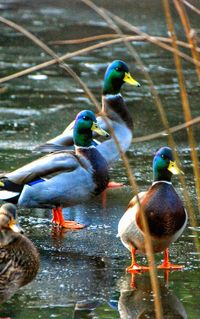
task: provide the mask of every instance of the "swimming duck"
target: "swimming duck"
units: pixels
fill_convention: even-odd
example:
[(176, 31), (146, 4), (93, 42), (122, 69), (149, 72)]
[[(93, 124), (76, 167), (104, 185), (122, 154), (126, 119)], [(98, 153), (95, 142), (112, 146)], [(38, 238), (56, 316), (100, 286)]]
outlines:
[[(153, 160), (153, 170), (154, 180), (151, 187), (146, 192), (142, 192), (138, 194), (141, 207), (146, 217), (152, 242), (154, 253), (165, 251), (165, 254), (163, 264), (158, 268), (169, 269), (181, 269), (183, 266), (176, 265), (172, 265), (169, 260), (168, 247), (171, 243), (177, 240), (186, 226), (187, 220), (188, 218), (182, 202), (175, 190), (171, 182), (172, 174), (180, 174), (181, 171), (174, 160), (171, 148), (167, 147), (162, 147), (157, 152)], [(144, 267), (137, 264), (135, 260), (136, 251), (145, 253), (145, 244), (141, 214), (137, 199), (135, 196), (130, 202), (125, 213), (119, 221), (118, 230), (118, 234), (125, 247), (131, 251), (132, 257), (132, 265), (126, 269), (130, 272), (138, 271), (148, 269), (148, 267)]]
[[(104, 130), (109, 131), (109, 127), (105, 121), (105, 116), (107, 116), (110, 124), (114, 131), (122, 149), (125, 152), (129, 147), (132, 141), (133, 121), (127, 106), (120, 92), (122, 86), (125, 83), (139, 87), (140, 85), (130, 74), (127, 64), (120, 60), (114, 60), (108, 67), (105, 73), (103, 86), (102, 105), (102, 110), (97, 116), (97, 122)], [(73, 145), (73, 132), (74, 122), (72, 122), (64, 131), (63, 133), (44, 144), (36, 148), (36, 150), (49, 152), (57, 150), (64, 147), (69, 147)], [(119, 158), (119, 153), (112, 138), (100, 144), (96, 139), (93, 143), (109, 164), (115, 161)], [(94, 133), (93, 135), (94, 139), (96, 136)]]
[(53, 222), (62, 227), (69, 228), (81, 228), (85, 226), (72, 221), (65, 221), (62, 214), (62, 206), (66, 207), (78, 204), (89, 199), (93, 196), (100, 194), (107, 186), (109, 179), (107, 162), (92, 144), (92, 132), (94, 131), (103, 136), (108, 136), (108, 133), (103, 130), (98, 126), (95, 115), (92, 111), (84, 110), (76, 116), (73, 134), (75, 147), (75, 151), (59, 151), (40, 158), (10, 173), (4, 175), (0, 180), (0, 199), (11, 202), (23, 207), (48, 207), (53, 208)]
[(16, 207), (11, 203), (7, 203), (2, 205), (0, 209), (0, 289), (1, 303), (12, 296), (11, 295), (15, 293), (18, 288), (28, 283), (33, 280), (37, 273), (39, 268), (39, 254), (36, 248), (33, 244), (27, 237), (22, 234), (22, 228), (18, 225), (16, 221), (17, 217)]

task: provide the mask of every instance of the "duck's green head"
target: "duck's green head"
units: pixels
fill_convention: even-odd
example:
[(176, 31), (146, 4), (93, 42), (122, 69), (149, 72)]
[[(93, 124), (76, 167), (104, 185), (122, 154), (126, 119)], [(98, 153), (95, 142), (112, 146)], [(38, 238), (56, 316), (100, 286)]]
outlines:
[(172, 174), (179, 174), (183, 173), (178, 167), (175, 161), (173, 156), (172, 149), (168, 147), (161, 147), (157, 152), (153, 160), (153, 169), (154, 181), (164, 180), (165, 181), (170, 181), (172, 176)]
[(125, 82), (135, 86), (140, 86), (140, 85), (131, 75), (129, 71), (128, 67), (126, 63), (120, 60), (114, 60), (108, 67), (105, 73), (104, 80), (103, 93), (104, 95), (108, 94), (112, 94), (114, 95), (119, 93), (121, 88), (121, 87)]
[(6, 229), (10, 229), (15, 232), (19, 232), (21, 233), (23, 232), (22, 228), (18, 225), (16, 221), (17, 217), (16, 208), (13, 204), (9, 203), (6, 203), (0, 207), (0, 231)]
[(92, 133), (93, 131), (99, 134), (100, 135), (108, 137), (109, 135), (107, 132), (100, 128), (97, 122), (94, 112), (93, 112), (89, 110), (83, 110), (77, 114), (75, 121), (73, 133), (74, 142), (76, 146), (84, 147), (88, 147), (92, 145)]

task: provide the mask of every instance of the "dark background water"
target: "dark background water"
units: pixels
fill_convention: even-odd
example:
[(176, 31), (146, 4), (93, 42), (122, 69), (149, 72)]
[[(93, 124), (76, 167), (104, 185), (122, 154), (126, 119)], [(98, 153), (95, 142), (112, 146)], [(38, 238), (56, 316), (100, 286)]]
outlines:
[[(123, 181), (126, 186), (121, 189), (109, 190), (106, 209), (102, 208), (101, 199), (65, 210), (65, 216), (88, 224), (87, 228), (79, 232), (58, 232), (50, 226), (51, 212), (47, 210), (19, 210), (20, 221), (27, 234), (39, 249), (41, 256), (41, 266), (37, 278), (29, 285), (21, 289), (8, 301), (0, 306), (0, 316), (19, 319), (34, 318), (127, 318), (133, 319), (143, 313), (142, 318), (154, 318), (152, 295), (149, 285), (149, 274), (144, 274), (136, 277), (136, 291), (130, 291), (130, 275), (125, 275), (125, 268), (130, 262), (129, 254), (116, 236), (118, 222), (132, 196), (123, 163), (119, 161), (111, 170), (112, 177), (117, 181)], [(0, 166), (1, 172), (12, 170), (36, 157), (31, 151), (33, 147), (59, 134), (81, 109), (94, 107), (77, 83), (58, 66), (53, 66), (48, 68), (0, 85), (6, 90), (1, 94), (0, 109)], [(18, 1), (0, 0), (1, 15), (20, 24), (36, 35), (46, 43), (54, 40), (73, 39), (112, 32), (105, 22), (87, 6), (79, 1)], [(73, 58), (67, 61), (70, 66), (86, 83), (100, 102), (102, 84), (105, 68), (113, 59), (121, 59), (127, 62), (133, 75), (141, 84), (141, 88), (136, 88), (126, 85), (123, 89), (123, 95), (134, 117), (134, 137), (160, 131), (162, 126), (155, 104), (141, 69), (134, 61), (123, 43), (99, 49)], [(199, 236), (199, 227), (192, 233), (189, 225), (177, 243), (173, 244), (170, 249), (171, 261), (185, 265), (185, 272), (171, 272), (169, 278), (169, 288), (164, 287), (164, 273), (158, 272), (166, 318), (199, 318), (200, 307), (199, 302), (200, 275), (199, 266), (199, 256), (193, 242), (194, 236)], [(158, 47), (144, 42), (139, 42), (134, 45), (152, 78), (166, 111), (170, 126), (176, 125), (184, 121), (177, 78), (172, 55)], [(50, 59), (45, 53), (22, 35), (1, 24), (0, 49), (0, 73), (2, 77)], [(104, 7), (145, 31), (153, 35), (167, 36), (167, 30), (161, 1), (147, 1), (115, 0), (114, 2), (102, 1), (94, 2)], [(127, 153), (140, 190), (144, 190), (150, 185), (152, 178), (152, 159), (156, 149), (167, 144), (167, 139), (163, 138), (146, 143), (134, 143)], [(181, 131), (174, 135), (197, 218), (199, 220), (190, 153), (186, 132)], [(199, 85), (194, 68), (189, 62), (183, 62), (185, 79), (193, 118), (199, 114)], [(51, 46), (59, 55), (76, 50), (88, 44), (81, 45)], [(184, 39), (181, 25), (177, 14), (173, 8), (173, 15), (177, 33), (180, 39)], [(199, 27), (199, 16), (188, 10), (193, 29)], [(174, 184), (182, 197), (182, 189), (177, 178), (174, 178)], [(199, 153), (199, 125), (194, 130)], [(159, 254), (156, 258), (159, 263), (163, 256)], [(139, 256), (140, 262), (144, 262), (146, 258)], [(198, 0), (191, 3), (198, 5)], [(119, 301), (120, 314), (117, 306)]]

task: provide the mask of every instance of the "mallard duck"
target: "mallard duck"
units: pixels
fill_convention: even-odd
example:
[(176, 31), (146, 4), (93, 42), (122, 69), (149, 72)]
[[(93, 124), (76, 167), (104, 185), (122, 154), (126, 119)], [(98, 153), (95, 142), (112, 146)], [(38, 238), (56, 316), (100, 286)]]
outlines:
[(59, 151), (40, 158), (10, 173), (4, 175), (0, 180), (0, 199), (11, 202), (23, 207), (49, 207), (53, 208), (53, 222), (62, 227), (69, 228), (81, 228), (85, 226), (71, 221), (64, 221), (62, 213), (62, 206), (66, 207), (78, 204), (89, 199), (93, 196), (100, 194), (107, 186), (109, 179), (107, 162), (94, 146), (92, 146), (92, 132), (94, 131), (101, 135), (108, 136), (108, 133), (103, 130), (98, 126), (95, 115), (92, 111), (85, 110), (77, 114), (75, 122), (73, 133), (75, 147), (75, 151)]
[(22, 229), (16, 222), (17, 217), (16, 208), (13, 204), (9, 203), (5, 203), (0, 209), (0, 290), (1, 302), (5, 301), (8, 298), (20, 287), (28, 283), (33, 280), (37, 273), (39, 268), (39, 254), (36, 248), (30, 240), (22, 234), (21, 235)]
[[(105, 73), (104, 79), (102, 101), (102, 111), (97, 116), (97, 122), (104, 130), (109, 131), (109, 128), (104, 119), (107, 115), (110, 125), (114, 131), (124, 153), (129, 147), (132, 141), (133, 121), (130, 113), (120, 92), (122, 86), (125, 82), (138, 87), (141, 85), (137, 81), (133, 79), (125, 62), (118, 60), (114, 60), (108, 67)], [(57, 150), (64, 147), (68, 147), (73, 145), (73, 132), (74, 122), (72, 122), (64, 131), (63, 133), (35, 149), (37, 150), (49, 152)], [(109, 164), (118, 159), (119, 157), (119, 153), (112, 138), (100, 144), (96, 139), (93, 143), (104, 157)], [(97, 137), (94, 133), (92, 137)]]
[[(142, 192), (138, 194), (141, 207), (146, 217), (152, 242), (154, 253), (165, 251), (165, 254), (163, 264), (158, 268), (169, 269), (177, 269), (182, 268), (182, 266), (176, 265), (172, 265), (169, 260), (168, 247), (171, 243), (177, 240), (186, 226), (188, 217), (181, 200), (175, 190), (171, 182), (172, 174), (180, 174), (181, 172), (174, 160), (171, 148), (167, 147), (162, 147), (157, 152), (153, 160), (153, 170), (154, 180), (152, 185), (146, 192)], [(148, 268), (137, 264), (135, 260), (135, 255), (136, 251), (145, 253), (145, 245), (141, 213), (136, 196), (130, 202), (125, 213), (119, 221), (118, 230), (118, 234), (125, 247), (131, 251), (132, 257), (132, 265), (126, 270), (131, 271), (144, 270)]]

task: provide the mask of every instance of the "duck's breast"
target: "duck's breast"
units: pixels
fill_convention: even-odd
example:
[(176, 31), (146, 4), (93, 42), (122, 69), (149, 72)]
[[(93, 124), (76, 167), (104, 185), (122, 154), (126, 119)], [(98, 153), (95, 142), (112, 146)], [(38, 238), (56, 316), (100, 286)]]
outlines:
[[(142, 206), (146, 216), (148, 223), (151, 236), (161, 238), (166, 236), (172, 237), (176, 234), (183, 230), (187, 221), (187, 215), (182, 202), (175, 190), (173, 186), (169, 183), (159, 182), (154, 185), (150, 188), (143, 201)], [(137, 222), (140, 228), (142, 228), (141, 220), (138, 213)]]
[(108, 184), (109, 180), (108, 165), (106, 160), (95, 147), (92, 147), (87, 149), (80, 149), (79, 152), (82, 156), (86, 157), (90, 163), (93, 169), (92, 177), (95, 184), (96, 185), (93, 194), (96, 195), (100, 194), (101, 192), (105, 190)]

